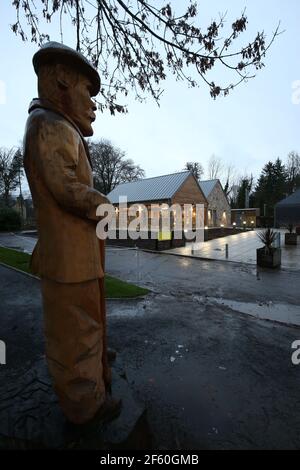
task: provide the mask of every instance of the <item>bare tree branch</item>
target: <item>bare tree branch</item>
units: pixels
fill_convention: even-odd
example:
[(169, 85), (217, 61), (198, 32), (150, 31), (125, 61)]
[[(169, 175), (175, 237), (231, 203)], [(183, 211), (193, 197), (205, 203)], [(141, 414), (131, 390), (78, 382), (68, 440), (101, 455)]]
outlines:
[[(226, 96), (233, 88), (255, 76), (256, 72), (264, 66), (263, 59), (276, 38), (280, 33), (278, 24), (268, 43), (264, 32), (260, 32), (245, 46), (237, 50), (232, 50), (236, 39), (247, 30), (248, 21), (244, 11), (231, 25), (227, 37), (221, 35), (226, 23), (226, 15), (221, 15), (218, 22), (213, 20), (204, 32), (194, 24), (197, 17), (197, 2), (185, 0), (186, 10), (178, 16), (173, 10), (171, 0), (165, 4), (162, 0), (153, 5), (150, 0), (70, 0), (13, 0), (12, 5), (16, 11), (16, 22), (11, 25), (12, 31), (24, 41), (29, 40), (41, 44), (50, 39), (48, 34), (41, 31), (41, 23), (58, 21), (61, 38), (63, 40), (63, 18), (68, 17), (75, 30), (76, 48), (86, 54), (98, 69), (103, 81), (101, 92), (105, 104), (99, 103), (100, 109), (108, 108), (112, 114), (126, 111), (126, 106), (119, 103), (120, 95), (127, 96), (130, 91), (142, 102), (149, 93), (158, 104), (162, 92), (161, 85), (167, 75), (166, 69), (179, 80), (185, 80), (190, 87), (199, 86), (199, 78), (207, 85), (211, 96), (215, 98), (220, 95)], [(229, 83), (217, 84), (209, 75), (218, 63), (233, 76)], [(188, 74), (186, 70), (191, 70), (192, 74)]]

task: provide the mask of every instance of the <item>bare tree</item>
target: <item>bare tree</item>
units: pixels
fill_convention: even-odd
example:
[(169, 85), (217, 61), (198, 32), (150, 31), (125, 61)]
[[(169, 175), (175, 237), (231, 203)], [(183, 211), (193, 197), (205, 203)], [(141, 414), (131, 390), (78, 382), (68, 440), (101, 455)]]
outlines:
[(204, 174), (204, 170), (202, 164), (199, 162), (187, 162), (185, 165), (184, 169), (189, 171), (194, 175), (197, 180), (200, 180), (203, 174)]
[(287, 189), (289, 194), (290, 194), (295, 191), (299, 186), (300, 188), (300, 156), (297, 152), (293, 151), (288, 154), (287, 162), (285, 166), (286, 167), (287, 175)]
[(232, 164), (228, 164), (224, 171), (223, 181), (222, 182), (224, 190), (225, 193), (227, 198), (230, 198), (230, 196), (232, 192), (236, 182), (236, 172), (234, 167)]
[(230, 163), (226, 165), (222, 162), (221, 158), (213, 154), (210, 159), (208, 163), (208, 179), (218, 179), (220, 180), (227, 198), (229, 199), (234, 186), (238, 185), (238, 179), (236, 173), (235, 167)]
[(238, 182), (236, 182), (232, 187), (232, 189), (228, 199), (229, 201), (230, 206), (232, 209), (237, 208), (238, 208), (238, 199), (239, 191), (240, 187)]
[(220, 158), (213, 154), (210, 158), (208, 165), (208, 178), (211, 179), (221, 179), (221, 178), (223, 171), (223, 164)]
[[(180, 13), (175, 13), (171, 0), (167, 3), (148, 0), (67, 0), (14, 0), (12, 4), (16, 11), (16, 21), (11, 26), (13, 32), (21, 37), (24, 42), (28, 39), (39, 44), (49, 39), (47, 23), (56, 22), (63, 42), (64, 30), (73, 26), (76, 47), (89, 57), (104, 79), (101, 93), (105, 100), (105, 105), (112, 113), (126, 111), (126, 107), (117, 103), (117, 99), (120, 93), (126, 96), (132, 89), (138, 99), (143, 100), (147, 92), (158, 102), (162, 92), (160, 85), (167, 75), (167, 70), (178, 79), (184, 81), (191, 87), (198, 86), (201, 79), (208, 86), (211, 96), (215, 98), (220, 95), (226, 96), (235, 86), (255, 76), (256, 71), (264, 66), (263, 61), (268, 50), (279, 32), (279, 25), (272, 34), (268, 43), (264, 32), (258, 32), (252, 40), (245, 39), (244, 47), (234, 47), (240, 35), (247, 30), (248, 21), (244, 11), (235, 21), (231, 21), (226, 35), (222, 36), (226, 22), (226, 15), (221, 15), (204, 29), (194, 25), (197, 14), (197, 1), (185, 0), (184, 10)], [(228, 83), (218, 84), (207, 75), (216, 66), (220, 66), (229, 71), (233, 76)]]
[(20, 150), (15, 148), (8, 149), (4, 148), (0, 148), (0, 184), (1, 192), (5, 205), (8, 205), (11, 193), (13, 191), (21, 184), (21, 179), (23, 172), (23, 161), (22, 154)]
[(99, 141), (89, 142), (90, 153), (92, 162), (96, 188), (106, 195), (113, 190), (118, 184), (130, 181), (135, 181), (145, 176), (144, 170), (138, 165), (134, 164), (133, 160), (125, 158), (125, 152), (113, 146), (113, 144), (108, 140), (103, 139)]

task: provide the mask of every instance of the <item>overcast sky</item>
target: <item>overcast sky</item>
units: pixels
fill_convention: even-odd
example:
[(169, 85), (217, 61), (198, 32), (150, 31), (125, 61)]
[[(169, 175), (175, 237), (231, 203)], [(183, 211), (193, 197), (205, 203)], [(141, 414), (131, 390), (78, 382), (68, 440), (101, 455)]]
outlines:
[[(299, 32), (300, 0), (201, 0), (199, 10), (199, 23), (206, 26), (212, 18), (218, 18), (218, 13), (227, 10), (228, 28), (246, 6), (249, 23), (246, 44), (261, 28), (271, 35), (280, 19), (285, 33), (277, 38), (265, 61), (266, 67), (258, 73), (256, 78), (238, 87), (226, 98), (211, 99), (208, 88), (203, 84), (199, 89), (190, 89), (170, 78), (164, 82), (164, 91), (159, 106), (149, 98), (146, 103), (140, 104), (132, 98), (128, 100), (129, 114), (110, 117), (109, 112), (97, 113), (97, 119), (94, 125), (94, 138), (108, 138), (144, 169), (147, 177), (180, 171), (187, 161), (200, 161), (205, 168), (212, 153), (218, 155), (225, 164), (233, 164), (239, 174), (252, 173), (257, 176), (265, 162), (280, 156), (283, 160), (290, 150), (300, 151), (300, 134), (299, 130), (300, 104), (293, 103), (293, 83), (300, 80), (300, 36)], [(36, 80), (31, 61), (36, 45), (29, 43), (24, 43), (11, 32), (9, 26), (14, 20), (14, 11), (10, 0), (0, 1), (0, 146), (15, 146), (22, 140), (29, 101), (37, 95)], [(51, 40), (60, 40), (55, 28), (50, 28)], [(176, 0), (177, 11), (182, 11), (183, 0)], [(71, 35), (67, 35), (64, 42), (73, 47)], [(219, 72), (214, 81), (222, 78)]]

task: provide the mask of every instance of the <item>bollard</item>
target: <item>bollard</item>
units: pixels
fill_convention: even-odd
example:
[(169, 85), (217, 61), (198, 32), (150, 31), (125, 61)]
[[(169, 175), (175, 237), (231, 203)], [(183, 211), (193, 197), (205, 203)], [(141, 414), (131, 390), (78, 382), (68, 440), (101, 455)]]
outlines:
[(279, 232), (277, 232), (277, 247), (280, 248), (281, 248), (281, 233)]
[(135, 250), (136, 252), (135, 254), (137, 258), (137, 281), (139, 284), (140, 280), (140, 263), (139, 254), (139, 250), (137, 246), (135, 246)]
[(5, 365), (6, 363), (6, 345), (4, 341), (0, 340), (0, 363), (1, 365)]
[(225, 249), (226, 259), (228, 259), (229, 253), (229, 247), (227, 243), (225, 246)]

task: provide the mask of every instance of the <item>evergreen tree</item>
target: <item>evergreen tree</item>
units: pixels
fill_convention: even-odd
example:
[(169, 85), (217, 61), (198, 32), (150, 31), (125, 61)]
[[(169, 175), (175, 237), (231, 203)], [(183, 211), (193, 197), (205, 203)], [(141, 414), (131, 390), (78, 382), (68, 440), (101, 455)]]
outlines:
[(185, 165), (184, 170), (188, 170), (189, 171), (194, 175), (197, 180), (200, 180), (204, 172), (203, 166), (198, 162), (187, 162)]
[(252, 175), (250, 176), (246, 176), (241, 179), (238, 187), (235, 205), (234, 209), (235, 208), (242, 209), (246, 207), (246, 196), (248, 192), (249, 197), (253, 187), (253, 177)]
[(274, 205), (286, 196), (287, 180), (287, 174), (286, 169), (281, 160), (278, 157), (274, 164), (271, 160), (265, 165), (258, 180), (255, 195), (255, 204), (260, 208), (261, 214), (271, 218), (274, 213)]

